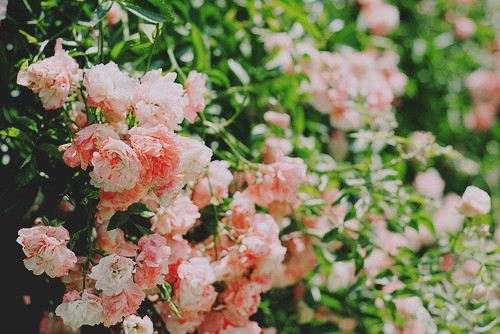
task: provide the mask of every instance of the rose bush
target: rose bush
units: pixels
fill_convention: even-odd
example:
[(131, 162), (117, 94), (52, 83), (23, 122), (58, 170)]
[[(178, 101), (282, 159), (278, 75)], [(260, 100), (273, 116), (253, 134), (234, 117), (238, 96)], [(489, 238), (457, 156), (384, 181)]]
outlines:
[(374, 333), (489, 333), (498, 325), (498, 244), (500, 233), (494, 221), (499, 218), (499, 110), (498, 39), (494, 35), (493, 4), (487, 1), (287, 1), (180, 1), (146, 0), (94, 1), (0, 1), (0, 99), (0, 136), (2, 188), (2, 212), (7, 221), (15, 271), (22, 265), (39, 277), (31, 278), (19, 269), (21, 279), (7, 285), (17, 287), (13, 303), (23, 303), (18, 312), (31, 321), (13, 324), (13, 332), (68, 333), (314, 333), (337, 332)]

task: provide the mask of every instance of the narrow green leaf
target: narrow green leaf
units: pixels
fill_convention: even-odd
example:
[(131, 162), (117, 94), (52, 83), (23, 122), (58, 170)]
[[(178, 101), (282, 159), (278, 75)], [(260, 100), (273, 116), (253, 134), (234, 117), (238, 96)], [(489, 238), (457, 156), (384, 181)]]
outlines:
[(160, 23), (169, 22), (173, 21), (173, 17), (163, 14), (156, 13), (146, 9), (133, 5), (129, 3), (122, 3), (122, 6), (130, 12), (138, 17), (143, 19), (146, 21), (153, 23)]
[(135, 215), (139, 215), (145, 218), (150, 218), (155, 215), (150, 208), (146, 205), (142, 203), (135, 203), (131, 205), (127, 208), (127, 213)]
[(242, 66), (241, 64), (230, 58), (229, 60), (228, 58), (228, 64), (230, 68), (233, 72), (244, 85), (245, 85), (249, 84), (250, 80), (249, 76), (247, 72)]
[(140, 232), (144, 235), (150, 235), (155, 233), (149, 229), (146, 228), (136, 223), (133, 223)]
[(30, 137), (17, 128), (11, 127), (3, 130), (0, 130), (0, 136), (4, 136), (19, 140), (27, 143), (31, 145), (32, 146), (34, 145), (33, 142)]
[(199, 71), (203, 70), (208, 67), (206, 59), (206, 49), (202, 35), (198, 27), (193, 24), (191, 27), (191, 36), (193, 47), (195, 58), (194, 57), (195, 63), (195, 68)]

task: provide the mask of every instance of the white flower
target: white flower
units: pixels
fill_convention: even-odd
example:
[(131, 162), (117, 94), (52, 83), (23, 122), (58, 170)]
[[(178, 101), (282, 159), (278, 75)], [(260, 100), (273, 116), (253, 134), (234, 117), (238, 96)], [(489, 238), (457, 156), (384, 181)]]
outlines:
[(0, 21), (4, 19), (5, 19), (6, 15), (7, 8), (8, 2), (8, 0), (0, 0)]
[(327, 286), (330, 291), (334, 291), (340, 289), (346, 288), (353, 283), (355, 276), (355, 262), (335, 262), (332, 267), (331, 271), (327, 279)]
[(99, 324), (103, 322), (103, 307), (101, 303), (101, 299), (90, 292), (90, 290), (84, 290), (81, 296), (78, 291), (73, 290), (65, 294), (63, 300), (64, 302), (57, 307), (55, 311), (56, 315), (62, 318), (64, 323), (74, 328), (78, 328), (84, 325), (91, 325), (91, 326)]
[(473, 186), (468, 186), (462, 196), (462, 204), (460, 209), (461, 213), (468, 217), (473, 217), (487, 214), (491, 208), (491, 200), (489, 194), (477, 187)]
[(112, 254), (105, 257), (100, 260), (98, 265), (92, 268), (92, 273), (88, 276), (96, 280), (96, 284), (95, 287), (100, 290), (109, 295), (119, 294), (123, 289), (124, 284), (128, 282), (132, 277), (134, 267), (134, 263), (132, 260), (116, 254)]
[(185, 176), (185, 182), (187, 183), (190, 181), (195, 181), (204, 174), (207, 166), (211, 159), (212, 155), (211, 149), (205, 146), (203, 142), (193, 139), (185, 137), (179, 136), (179, 140), (180, 140), (183, 147), (183, 151), (181, 157), (181, 162), (180, 173)]
[(151, 320), (148, 316), (144, 316), (144, 319), (136, 315), (131, 315), (123, 321), (123, 327), (125, 334), (153, 334), (154, 329), (153, 324)]

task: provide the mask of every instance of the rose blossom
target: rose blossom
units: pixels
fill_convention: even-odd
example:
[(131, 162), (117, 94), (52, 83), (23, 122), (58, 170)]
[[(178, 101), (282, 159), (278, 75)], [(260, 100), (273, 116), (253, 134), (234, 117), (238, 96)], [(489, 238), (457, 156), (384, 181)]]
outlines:
[(414, 184), (415, 189), (421, 194), (430, 197), (437, 199), (441, 198), (445, 187), (445, 183), (436, 169), (430, 167), (426, 172), (418, 174), (415, 179)]
[(153, 334), (154, 330), (153, 324), (151, 320), (147, 315), (142, 318), (136, 315), (131, 315), (124, 319), (123, 324), (124, 334)]
[(273, 137), (269, 137), (265, 139), (265, 144), (263, 153), (262, 160), (265, 164), (270, 164), (275, 162), (275, 158), (280, 152), (284, 155), (290, 154), (293, 150), (293, 145), (291, 141), (287, 139), (283, 138)]
[(491, 199), (489, 195), (484, 191), (477, 187), (473, 186), (468, 186), (462, 196), (462, 204), (460, 209), (461, 213), (468, 217), (473, 217), (487, 214), (491, 208)]
[(124, 13), (121, 7), (117, 2), (113, 2), (112, 6), (106, 14), (105, 17), (108, 22), (108, 26), (111, 26), (116, 24), (124, 17)]
[(301, 184), (305, 182), (307, 168), (302, 159), (286, 157), (281, 154), (277, 154), (275, 163), (268, 165), (261, 165), (260, 171), (256, 174), (250, 174), (248, 178), (249, 187), (245, 190), (258, 205), (265, 206), (269, 205), (273, 201), (294, 203), (296, 199), (296, 193)]
[(229, 169), (230, 165), (229, 161), (221, 161), (218, 160), (210, 162), (208, 169), (208, 177), (205, 177), (198, 181), (193, 190), (193, 202), (201, 209), (209, 205), (212, 197), (216, 200), (219, 201), (228, 197), (228, 189), (233, 179), (233, 175)]
[(399, 12), (397, 8), (393, 6), (388, 4), (383, 3), (375, 5), (363, 7), (361, 11), (361, 15), (366, 22), (369, 28), (371, 33), (377, 35), (386, 35), (392, 31), (398, 26), (399, 22)]
[(82, 290), (85, 285), (88, 288), (94, 288), (95, 283), (93, 279), (91, 279), (87, 274), (84, 278), (83, 272), (85, 267), (87, 267), (87, 270), (91, 270), (92, 264), (87, 262), (87, 257), (78, 256), (76, 265), (69, 271), (67, 275), (61, 277), (61, 281), (65, 286), (67, 290), (78, 290), (78, 291)]
[(145, 294), (141, 288), (135, 283), (130, 281), (123, 285), (123, 290), (118, 294), (114, 295), (110, 295), (104, 292), (101, 297), (104, 310), (104, 325), (108, 327), (114, 325), (123, 320), (123, 318), (135, 313), (141, 304), (145, 297)]
[(138, 183), (134, 188), (127, 190), (122, 191), (118, 193), (112, 192), (108, 192), (102, 191), (100, 196), (100, 200), (97, 206), (98, 210), (97, 217), (100, 222), (110, 219), (116, 211), (125, 211), (130, 205), (138, 202), (144, 198), (147, 194), (147, 192), (143, 185)]
[(94, 186), (108, 192), (117, 192), (134, 188), (139, 178), (139, 172), (143, 170), (141, 163), (133, 149), (123, 141), (110, 138), (103, 142), (99, 150), (93, 154), (91, 163), (94, 167), (93, 171), (89, 174), (91, 178), (90, 183)]
[(244, 325), (252, 315), (256, 312), (261, 299), (260, 297), (261, 289), (260, 285), (243, 277), (241, 279), (232, 281), (224, 292), (219, 295), (219, 299), (226, 304), (225, 317), (234, 325)]
[(120, 139), (118, 135), (111, 126), (103, 124), (92, 124), (92, 125), (85, 127), (75, 134), (70, 144), (63, 145), (58, 149), (65, 150), (63, 157), (64, 162), (69, 166), (74, 168), (79, 165), (85, 170), (92, 160), (93, 154), (99, 150), (105, 140), (112, 138), (118, 140)]
[(206, 75), (195, 71), (190, 71), (190, 72), (185, 83), (186, 95), (188, 102), (184, 109), (184, 116), (190, 123), (194, 123), (199, 118), (197, 114), (203, 110), (206, 105), (204, 95), (207, 91), (206, 86)]
[[(6, 18), (6, 13), (8, 4), (8, 0), (0, 0), (0, 21)], [(1, 22), (0, 23), (1, 25)]]
[(169, 207), (161, 207), (151, 219), (152, 226), (151, 230), (164, 236), (177, 233), (184, 235), (193, 227), (200, 215), (198, 208), (191, 200), (188, 196), (180, 195), (175, 200)]
[(63, 303), (58, 306), (55, 311), (56, 314), (63, 319), (64, 323), (76, 329), (84, 325), (91, 325), (91, 326), (99, 324), (103, 321), (103, 311), (102, 300), (98, 296), (94, 295), (91, 289), (86, 289), (80, 292), (73, 290), (66, 293), (63, 298)]
[(168, 73), (163, 77), (161, 69), (149, 71), (142, 77), (138, 92), (139, 96), (139, 100), (135, 106), (135, 113), (140, 126), (148, 128), (161, 124), (172, 130), (183, 120), (183, 112), (187, 102), (184, 96), (184, 90), (181, 84), (175, 82), (177, 75), (176, 73)]
[(255, 213), (255, 203), (251, 199), (246, 193), (236, 192), (233, 196), (233, 200), (230, 205), (231, 213), (231, 224), (236, 228), (248, 228), (250, 221)]
[(55, 55), (45, 59), (35, 64), (31, 64), (26, 70), (18, 72), (17, 83), (30, 89), (40, 97), (44, 108), (48, 110), (60, 108), (66, 101), (68, 97), (76, 88), (80, 80), (80, 73), (77, 62), (62, 49), (62, 39), (58, 38), (56, 42), (55, 49)]
[(125, 283), (129, 281), (132, 277), (132, 273), (134, 268), (134, 261), (132, 260), (116, 254), (111, 254), (101, 259), (97, 265), (93, 267), (89, 277), (90, 277), (96, 280), (95, 287), (107, 294), (118, 294), (124, 289)]
[(455, 35), (456, 34), (459, 40), (464, 40), (470, 37), (475, 33), (476, 29), (476, 25), (474, 21), (469, 18), (465, 17), (459, 17), (454, 20)]
[(96, 247), (104, 251), (109, 254), (115, 253), (122, 256), (129, 257), (134, 257), (137, 251), (137, 247), (134, 243), (130, 241), (126, 241), (124, 231), (119, 228), (116, 228), (112, 230), (108, 230), (108, 224), (102, 224), (96, 227), (97, 233)]
[(342, 262), (338, 261), (340, 262), (335, 262), (332, 266), (331, 271), (327, 278), (327, 286), (330, 291), (333, 291), (345, 288), (349, 286), (354, 283), (355, 277), (355, 264), (353, 261), (349, 262)]
[(290, 124), (290, 115), (283, 113), (272, 111), (266, 111), (263, 116), (265, 121), (268, 123), (279, 127), (285, 129), (289, 128)]
[(135, 281), (142, 289), (152, 289), (157, 285), (163, 283), (165, 275), (168, 274), (169, 257), (171, 252), (170, 247), (167, 246), (167, 240), (163, 237), (157, 234), (153, 234), (151, 235), (145, 235), (141, 237), (138, 244), (140, 252), (136, 258), (136, 262), (138, 266), (134, 276)]
[(177, 139), (182, 147), (180, 173), (184, 175), (186, 184), (191, 181), (195, 181), (203, 175), (212, 156), (212, 150), (203, 144), (204, 143), (195, 139), (179, 136)]
[(464, 217), (459, 211), (460, 206), (462, 203), (461, 197), (456, 194), (452, 193), (445, 197), (443, 205), (432, 215), (432, 220), (435, 227), (436, 232), (441, 235), (445, 235), (447, 233), (457, 233), (463, 225)]
[(106, 64), (99, 64), (86, 70), (83, 82), (88, 96), (88, 101), (91, 106), (101, 107), (104, 111), (107, 120), (113, 125), (122, 123), (125, 121), (128, 110), (135, 102), (137, 98), (137, 91), (138, 85), (136, 81), (129, 77), (127, 73), (120, 71), (117, 64), (110, 62)]
[(16, 241), (23, 246), (23, 251), (27, 258), (23, 260), (25, 267), (36, 275), (40, 275), (44, 272), (52, 278), (66, 275), (75, 265), (77, 261), (77, 257), (72, 251), (67, 248), (67, 244), (70, 239), (69, 232), (62, 226), (55, 227), (39, 225), (31, 228), (24, 228), (18, 231), (19, 236)]

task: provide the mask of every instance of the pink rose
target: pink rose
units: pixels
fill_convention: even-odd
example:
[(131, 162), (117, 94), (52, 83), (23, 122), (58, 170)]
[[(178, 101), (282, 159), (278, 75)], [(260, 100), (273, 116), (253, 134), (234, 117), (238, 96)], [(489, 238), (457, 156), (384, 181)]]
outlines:
[(212, 156), (212, 152), (211, 149), (204, 145), (204, 143), (198, 140), (181, 136), (178, 136), (177, 140), (181, 144), (182, 148), (181, 160), (180, 173), (184, 175), (185, 183), (194, 182), (200, 178), (204, 174)]
[(181, 84), (174, 82), (177, 76), (176, 73), (168, 73), (162, 77), (162, 69), (148, 71), (142, 78), (138, 91), (139, 100), (135, 106), (136, 117), (140, 126), (150, 128), (159, 125), (165, 126), (172, 131), (176, 126), (182, 122), (183, 118), (184, 109), (187, 103), (187, 99), (183, 96), (184, 90)]
[(290, 115), (283, 113), (272, 111), (266, 111), (263, 116), (265, 121), (268, 123), (279, 127), (285, 129), (289, 128), (290, 124)]
[(102, 143), (102, 145), (97, 152), (94, 152), (91, 164), (95, 167), (89, 174), (91, 178), (90, 183), (94, 186), (108, 192), (117, 192), (133, 189), (139, 180), (139, 173), (144, 169), (137, 155), (131, 147), (124, 142), (120, 140), (109, 138)]
[(85, 70), (84, 81), (83, 81), (88, 97), (88, 101), (91, 106), (96, 106), (102, 108), (109, 123), (113, 125), (124, 124), (129, 108), (134, 105), (137, 99), (137, 95), (138, 83), (133, 79), (129, 77), (127, 73), (120, 71), (117, 64), (111, 62), (106, 64), (99, 64), (89, 69)]
[(445, 186), (445, 183), (436, 169), (430, 168), (426, 172), (418, 174), (415, 179), (414, 184), (415, 189), (421, 194), (430, 197), (437, 199), (442, 197)]
[(52, 278), (67, 275), (77, 262), (77, 257), (72, 251), (67, 248), (67, 244), (70, 239), (69, 233), (64, 227), (60, 226), (56, 227), (39, 225), (31, 228), (24, 228), (18, 231), (19, 236), (16, 241), (23, 247), (23, 252), (27, 257), (24, 261), (25, 267), (36, 275), (40, 275), (44, 272)]
[(475, 33), (476, 29), (476, 25), (474, 21), (469, 18), (461, 16), (455, 19), (454, 22), (455, 34), (457, 35), (458, 39), (463, 40), (467, 39), (473, 35)]
[(240, 278), (242, 279), (232, 281), (226, 289), (226, 290), (219, 295), (219, 299), (225, 303), (226, 305), (225, 315), (227, 320), (233, 325), (241, 326), (245, 324), (248, 320), (257, 310), (260, 300), (261, 287), (260, 285), (245, 278)]
[(111, 26), (116, 24), (124, 17), (124, 13), (122, 9), (118, 3), (117, 2), (113, 2), (112, 6), (106, 14), (105, 17), (108, 22), (108, 26)]
[(233, 176), (229, 168), (231, 164), (227, 161), (217, 161), (211, 161), (208, 167), (208, 177), (205, 177), (199, 180), (193, 190), (193, 202), (197, 205), (200, 210), (210, 204), (212, 198), (218, 201), (222, 200), (228, 197), (228, 190), (229, 186), (233, 180)]
[(97, 233), (96, 247), (103, 250), (109, 254), (115, 253), (122, 256), (129, 257), (134, 257), (137, 251), (137, 247), (134, 243), (130, 241), (126, 241), (124, 231), (119, 228), (116, 228), (112, 230), (107, 230), (109, 224), (102, 224), (96, 227)]
[(107, 294), (119, 294), (124, 288), (127, 282), (132, 279), (132, 275), (134, 268), (134, 261), (128, 258), (116, 254), (112, 254), (100, 259), (98, 264), (93, 267), (89, 277), (96, 280), (95, 287)]
[(386, 35), (392, 31), (398, 26), (399, 22), (399, 12), (397, 8), (391, 5), (383, 3), (375, 5), (363, 7), (361, 11), (361, 15), (366, 22), (369, 28), (371, 33), (377, 35)]
[(60, 147), (60, 150), (65, 150), (63, 157), (64, 162), (69, 166), (74, 168), (79, 165), (85, 170), (89, 164), (91, 165), (94, 152), (97, 152), (104, 142), (108, 139), (114, 139), (118, 140), (120, 139), (118, 135), (111, 126), (103, 124), (93, 124), (78, 131), (73, 138), (71, 144), (67, 144)]
[(142, 318), (136, 315), (131, 315), (124, 319), (123, 324), (124, 334), (153, 334), (154, 330), (153, 324), (151, 320), (147, 315)]
[(157, 234), (145, 235), (139, 241), (139, 253), (136, 259), (137, 267), (134, 277), (136, 283), (143, 289), (151, 289), (165, 281), (165, 277), (168, 273), (169, 258), (171, 250), (167, 245), (167, 240), (163, 237)]
[(169, 207), (162, 207), (157, 211), (155, 216), (151, 218), (152, 227), (151, 229), (155, 232), (165, 236), (178, 233), (184, 235), (193, 227), (200, 215), (198, 208), (187, 195), (179, 195)]
[(111, 218), (116, 211), (123, 211), (127, 209), (130, 205), (138, 202), (143, 199), (147, 195), (147, 191), (142, 185), (138, 183), (134, 188), (116, 193), (117, 192), (108, 192), (102, 191), (100, 196), (100, 200), (97, 206), (99, 210), (97, 214), (98, 219), (102, 222)]
[(123, 286), (123, 290), (119, 294), (111, 295), (103, 293), (101, 297), (104, 310), (104, 325), (108, 327), (114, 325), (123, 320), (123, 318), (129, 316), (137, 311), (145, 297), (145, 294), (141, 288), (135, 283), (130, 281)]
[(78, 66), (77, 62), (62, 49), (62, 39), (58, 38), (56, 42), (55, 49), (55, 55), (45, 59), (35, 64), (30, 65), (27, 69), (18, 73), (17, 82), (19, 85), (26, 86), (39, 96), (42, 102), (44, 108), (48, 110), (60, 108), (66, 101), (69, 95), (74, 92), (78, 85), (81, 77), (81, 73)]
[(206, 75), (200, 73), (192, 70), (189, 74), (185, 83), (186, 94), (188, 102), (184, 109), (184, 116), (190, 123), (194, 123), (199, 118), (197, 114), (201, 112), (206, 106), (204, 95), (207, 91), (206, 84)]

